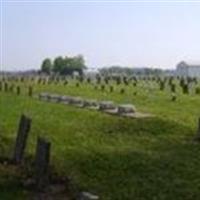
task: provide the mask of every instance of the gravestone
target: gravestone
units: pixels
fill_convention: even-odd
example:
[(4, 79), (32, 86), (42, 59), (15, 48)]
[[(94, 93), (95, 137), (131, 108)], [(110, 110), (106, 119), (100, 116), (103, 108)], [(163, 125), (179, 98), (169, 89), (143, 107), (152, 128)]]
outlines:
[(48, 96), (50, 97), (49, 98), (50, 102), (56, 102), (54, 103), (60, 102), (61, 98), (62, 97), (56, 94), (52, 94)]
[(20, 95), (20, 90), (21, 92), (20, 87), (21, 86), (17, 86), (16, 90), (17, 88), (17, 95)]
[(24, 153), (26, 146), (28, 136), (31, 126), (31, 119), (27, 117), (24, 115), (22, 115), (20, 121), (17, 136), (15, 146), (13, 158), (13, 161), (17, 164), (21, 163), (22, 159), (23, 159)]
[(99, 108), (99, 104), (98, 103), (96, 100), (84, 100), (83, 107), (84, 107), (92, 109), (98, 109)]
[(14, 87), (13, 83), (11, 86), (10, 84), (9, 91), (12, 92), (13, 92)]
[(124, 105), (119, 105), (118, 108), (118, 114), (121, 115), (132, 114), (136, 112), (136, 108), (132, 105), (131, 104), (128, 104)]
[(83, 99), (79, 97), (72, 97), (70, 102), (69, 103), (78, 107), (83, 107), (84, 103)]
[(101, 91), (104, 91), (105, 89), (105, 85), (101, 85)]
[(66, 79), (63, 84), (63, 85), (67, 85), (68, 83), (68, 81)]
[(189, 85), (188, 84), (184, 84), (182, 87), (183, 94), (189, 94)]
[(110, 92), (113, 92), (114, 88), (112, 85), (108, 88), (110, 88)]
[(175, 84), (171, 84), (170, 87), (172, 93), (175, 93), (176, 91), (176, 85)]
[(166, 82), (162, 81), (160, 83), (160, 89), (162, 92), (165, 88), (165, 83)]
[(29, 85), (28, 92), (28, 96), (31, 97), (32, 97), (33, 93), (33, 88), (30, 86)]
[(44, 139), (39, 137), (37, 141), (36, 153), (35, 158), (35, 176), (36, 186), (38, 190), (42, 190), (45, 189), (49, 182), (49, 172), (48, 174), (49, 169), (50, 153), (50, 149), (51, 145), (50, 142), (49, 142)]
[(41, 100), (48, 101), (50, 97), (50, 94), (48, 93), (40, 93), (39, 96), (40, 101)]
[(60, 100), (61, 102), (61, 103), (65, 104), (69, 104), (71, 101), (72, 97), (70, 96), (61, 96)]
[(120, 91), (121, 94), (124, 94), (125, 93), (125, 89), (123, 88), (121, 88)]
[(8, 83), (5, 82), (4, 87), (4, 91), (7, 92), (8, 90)]
[(173, 101), (173, 102), (177, 100), (177, 96), (176, 93), (172, 93), (171, 96), (171, 101)]
[(103, 101), (99, 103), (99, 109), (100, 111), (115, 110), (116, 108), (116, 107), (112, 101)]

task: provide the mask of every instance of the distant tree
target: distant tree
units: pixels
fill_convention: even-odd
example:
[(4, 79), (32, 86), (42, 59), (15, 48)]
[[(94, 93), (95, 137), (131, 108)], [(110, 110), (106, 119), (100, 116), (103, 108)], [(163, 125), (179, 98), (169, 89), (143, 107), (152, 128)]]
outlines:
[(71, 68), (73, 68), (73, 70), (78, 72), (80, 76), (81, 75), (83, 74), (83, 70), (86, 69), (85, 61), (83, 56), (81, 55), (80, 55), (73, 57), (71, 60)]
[(52, 72), (62, 75), (71, 75), (75, 72), (77, 72), (82, 76), (84, 68), (85, 70), (86, 68), (85, 61), (83, 56), (81, 55), (76, 55), (78, 56), (70, 57), (64, 57), (64, 58), (60, 56), (55, 58), (52, 65), (51, 59), (47, 58), (42, 62), (41, 71), (46, 73), (49, 74)]
[(53, 65), (53, 70), (55, 73), (59, 73), (63, 70), (64, 64), (64, 60), (60, 55), (58, 58), (57, 56), (54, 60)]
[(55, 58), (54, 62), (53, 71), (62, 75), (72, 75), (75, 71), (79, 73), (81, 75), (83, 74), (83, 70), (86, 68), (84, 59), (82, 55), (77, 55), (79, 56), (72, 57), (68, 57), (66, 56), (65, 58), (59, 57)]
[(50, 73), (52, 70), (52, 64), (51, 59), (47, 58), (42, 62), (41, 69), (41, 71), (47, 74), (51, 74)]
[(104, 67), (99, 70), (101, 75), (107, 76), (110, 75), (126, 76), (139, 75), (160, 75), (164, 73), (166, 71), (159, 69), (155, 69), (143, 67), (136, 68), (132, 68), (123, 66), (107, 66), (109, 67)]

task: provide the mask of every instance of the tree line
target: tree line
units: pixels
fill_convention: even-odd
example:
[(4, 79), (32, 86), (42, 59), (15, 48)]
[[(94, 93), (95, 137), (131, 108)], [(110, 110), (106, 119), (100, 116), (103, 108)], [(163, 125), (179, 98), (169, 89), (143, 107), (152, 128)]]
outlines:
[(164, 72), (168, 72), (161, 69), (158, 69), (154, 68), (154, 69), (146, 67), (137, 68), (133, 68), (122, 66), (107, 66), (109, 67), (104, 67), (99, 69), (100, 74), (105, 75), (103, 76), (110, 75), (122, 75), (126, 76), (137, 75), (162, 75), (166, 73)]
[(68, 56), (64, 57), (60, 56), (56, 57), (53, 61), (49, 58), (47, 58), (42, 61), (41, 68), (41, 72), (49, 75), (53, 73), (61, 75), (71, 75), (75, 72), (78, 72), (80, 76), (81, 75), (83, 74), (83, 70), (86, 69), (85, 61), (83, 56), (81, 55), (76, 55), (78, 56), (70, 57)]

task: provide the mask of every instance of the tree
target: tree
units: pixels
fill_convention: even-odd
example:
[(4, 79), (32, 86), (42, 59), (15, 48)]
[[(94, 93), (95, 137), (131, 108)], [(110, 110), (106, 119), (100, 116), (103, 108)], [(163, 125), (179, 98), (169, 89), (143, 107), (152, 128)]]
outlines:
[(41, 69), (41, 71), (47, 74), (51, 74), (50, 73), (52, 70), (52, 64), (51, 59), (47, 58), (42, 62)]
[(58, 58), (57, 56), (54, 60), (53, 65), (53, 71), (56, 73), (60, 73), (62, 70), (64, 64), (64, 60), (60, 55)]
[(54, 67), (53, 65), (54, 72), (58, 73), (62, 75), (71, 75), (76, 71), (81, 75), (83, 74), (83, 70), (86, 68), (85, 63), (83, 56), (79, 55), (78, 56), (72, 57), (66, 57), (68, 56), (64, 57), (66, 58), (58, 57), (54, 60)]
[(80, 76), (81, 75), (83, 74), (83, 70), (86, 69), (85, 62), (85, 61), (82, 55), (78, 55), (78, 56), (73, 57), (71, 61), (71, 66), (73, 69), (73, 70), (78, 72)]
[(74, 73), (72, 72), (77, 72), (81, 75), (83, 74), (83, 70), (86, 69), (85, 63), (84, 59), (82, 55), (78, 55), (73, 57), (67, 57), (69, 56), (64, 57), (64, 58), (60, 56), (55, 58), (53, 62), (53, 66), (49, 67), (51, 62), (49, 64), (49, 59), (45, 59), (43, 62), (42, 67), (42, 71), (47, 72), (45, 73), (52, 71), (61, 75), (71, 75)]

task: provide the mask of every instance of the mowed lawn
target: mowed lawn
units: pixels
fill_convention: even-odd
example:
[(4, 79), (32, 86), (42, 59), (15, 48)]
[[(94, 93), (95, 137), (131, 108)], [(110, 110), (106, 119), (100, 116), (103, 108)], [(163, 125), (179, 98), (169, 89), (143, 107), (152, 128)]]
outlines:
[[(34, 95), (42, 91), (47, 91), (62, 94), (67, 94), (91, 99), (104, 100), (112, 100), (117, 103), (133, 103), (139, 111), (151, 113), (155, 116), (148, 119), (131, 119), (108, 115), (100, 112), (74, 107), (70, 105), (64, 105), (53, 103), (41, 102), (35, 98), (31, 98), (24, 94), (17, 96), (16, 94), (0, 92), (0, 152), (2, 156), (11, 156), (20, 114), (25, 113), (32, 118), (33, 121), (27, 148), (27, 155), (34, 155), (37, 136), (43, 136), (50, 140), (52, 145), (51, 158), (51, 163), (60, 174), (64, 174), (70, 177), (75, 185), (81, 190), (86, 191), (99, 195), (102, 200), (167, 200), (171, 199), (178, 200), (200, 200), (200, 144), (192, 142), (193, 137), (197, 130), (197, 122), (200, 115), (200, 95), (184, 95), (179, 92), (178, 98), (176, 102), (170, 101), (170, 94), (167, 90), (163, 92), (158, 90), (158, 88), (151, 90), (147, 88), (129, 86), (125, 88), (125, 94), (120, 94), (119, 90), (121, 86), (115, 88), (114, 92), (95, 90), (92, 85), (84, 84), (77, 88), (73, 82), (66, 86), (62, 85), (34, 85)], [(0, 166), (0, 199), (28, 199), (28, 193), (22, 190), (18, 184), (17, 173)], [(132, 94), (137, 90), (137, 95)]]

